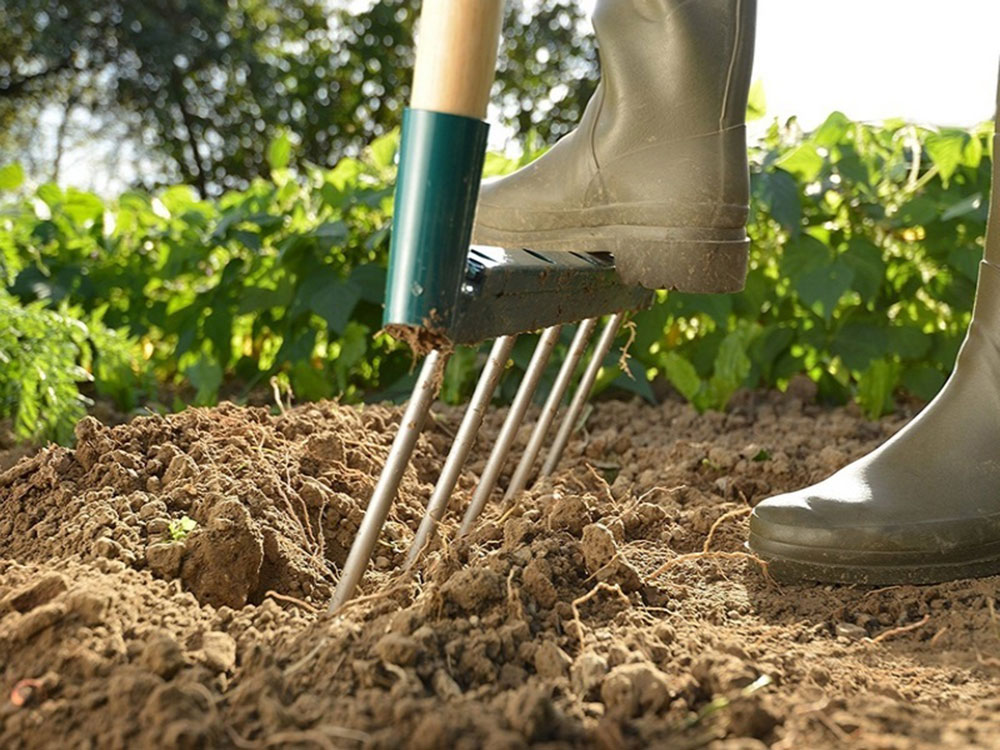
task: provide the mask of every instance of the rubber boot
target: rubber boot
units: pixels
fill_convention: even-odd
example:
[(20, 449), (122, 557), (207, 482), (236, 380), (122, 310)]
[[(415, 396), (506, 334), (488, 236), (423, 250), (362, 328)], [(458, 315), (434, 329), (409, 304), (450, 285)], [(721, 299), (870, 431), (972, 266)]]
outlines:
[[(754, 508), (750, 522), (749, 547), (768, 562), (770, 571), (780, 581), (808, 580), (883, 585), (907, 583), (930, 583), (1000, 573), (1000, 264), (1000, 162), (994, 156), (992, 197), (985, 258), (981, 263), (972, 319), (952, 374), (936, 397), (910, 422), (883, 445), (819, 483), (801, 490), (766, 499)], [(994, 136), (995, 155), (1000, 140)]]
[(745, 281), (748, 242), (745, 230), (749, 194), (745, 118), (753, 52), (756, 0), (597, 0), (593, 21), (600, 51), (602, 78), (577, 127), (537, 160), (509, 176), (483, 182), (472, 243), (542, 250), (613, 253), (617, 270), (626, 282), (693, 292), (739, 292)]

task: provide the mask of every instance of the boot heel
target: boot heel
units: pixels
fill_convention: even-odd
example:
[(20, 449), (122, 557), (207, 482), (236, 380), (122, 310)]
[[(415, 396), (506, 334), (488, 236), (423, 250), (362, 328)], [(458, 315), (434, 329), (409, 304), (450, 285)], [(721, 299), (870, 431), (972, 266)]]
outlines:
[(668, 238), (657, 241), (622, 241), (614, 252), (616, 270), (625, 283), (636, 283), (651, 289), (663, 289), (694, 293), (738, 293), (744, 288), (748, 263), (749, 241), (744, 235), (744, 239), (722, 240), (700, 239), (689, 240)]

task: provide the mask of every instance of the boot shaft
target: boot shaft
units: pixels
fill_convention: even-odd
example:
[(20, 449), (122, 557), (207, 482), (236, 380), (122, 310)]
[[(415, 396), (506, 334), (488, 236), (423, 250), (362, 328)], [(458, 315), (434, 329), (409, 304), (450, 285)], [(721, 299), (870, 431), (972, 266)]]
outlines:
[(485, 244), (583, 252), (612, 252), (619, 276), (628, 283), (694, 292), (733, 292), (741, 288), (746, 273), (749, 184), (744, 121), (752, 63), (756, 0), (598, 0), (594, 16), (603, 77), (577, 128), (535, 162), (481, 189), (474, 241)]
[(995, 265), (1000, 265), (1000, 77), (998, 77), (997, 101), (994, 121), (995, 131), (993, 138), (993, 153), (990, 206), (985, 245), (985, 259)]
[[(744, 124), (754, 47), (756, 0), (597, 0), (593, 20), (601, 60), (603, 100), (596, 138), (619, 142), (624, 136), (633, 143), (680, 139), (719, 131)], [(619, 153), (626, 144), (608, 145)], [(649, 112), (636, 117), (636, 109)]]

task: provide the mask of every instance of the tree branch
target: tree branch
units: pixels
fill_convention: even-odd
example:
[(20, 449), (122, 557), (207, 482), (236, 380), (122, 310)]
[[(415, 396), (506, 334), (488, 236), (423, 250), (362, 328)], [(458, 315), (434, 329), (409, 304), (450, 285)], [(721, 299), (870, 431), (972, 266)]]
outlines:
[(194, 169), (187, 169), (189, 175), (194, 182), (202, 198), (206, 197), (206, 178), (198, 150), (198, 145), (194, 129), (193, 118), (188, 109), (181, 78), (176, 68), (171, 70), (171, 87), (176, 102), (180, 111), (187, 137), (188, 145), (192, 153), (191, 165)]

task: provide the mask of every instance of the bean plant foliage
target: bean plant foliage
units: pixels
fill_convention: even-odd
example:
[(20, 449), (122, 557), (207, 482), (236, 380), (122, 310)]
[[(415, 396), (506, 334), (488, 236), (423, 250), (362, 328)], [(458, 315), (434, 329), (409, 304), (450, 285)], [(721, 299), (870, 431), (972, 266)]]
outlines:
[(969, 320), (987, 218), (992, 129), (928, 131), (896, 121), (877, 127), (849, 121), (842, 113), (833, 113), (816, 131), (803, 135), (793, 121), (783, 128), (774, 123), (752, 153), (751, 263), (744, 292), (732, 295), (667, 294), (655, 308), (639, 316), (635, 355), (653, 375), (661, 373), (699, 408), (722, 408), (738, 387), (762, 384), (782, 387), (795, 373), (805, 373), (817, 383), (819, 395), (826, 402), (843, 403), (854, 398), (871, 418), (891, 409), (894, 396), (904, 391), (921, 399), (931, 399), (948, 376)]
[[(300, 401), (335, 397), (350, 402), (406, 395), (413, 382), (412, 356), (380, 330), (397, 135), (378, 138), (358, 158), (343, 158), (334, 168), (292, 168), (294, 138), (281, 133), (266, 150), (271, 174), (213, 200), (203, 200), (188, 186), (122, 194), (114, 200), (48, 183), (26, 193), (18, 165), (0, 167), (0, 417), (11, 419), (22, 438), (67, 440), (92, 391), (129, 410), (166, 389), (177, 395), (170, 407), (211, 403), (272, 387), (291, 390)], [(626, 374), (617, 370), (618, 353), (610, 355), (597, 387), (631, 391), (649, 399), (672, 388), (700, 409), (722, 409), (740, 387), (783, 386), (802, 372), (817, 383), (820, 399), (833, 404), (856, 400), (869, 417), (878, 417), (902, 394), (929, 400), (943, 383), (952, 365), (969, 319), (986, 222), (992, 141), (990, 129), (931, 131), (901, 122), (864, 125), (835, 112), (815, 131), (803, 133), (795, 121), (773, 123), (752, 150), (751, 260), (745, 291), (734, 295), (698, 295), (662, 291), (655, 306), (636, 315)], [(485, 352), (471, 348), (458, 350), (447, 370), (442, 396), (450, 402), (467, 399)], [(538, 154), (531, 139), (520, 160), (489, 155), (488, 173), (509, 172)], [(515, 369), (524, 369), (533, 343), (526, 337), (512, 355)], [(510, 397), (515, 379), (505, 385), (501, 397)]]

